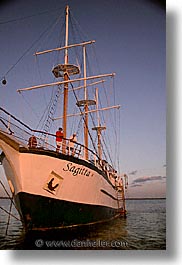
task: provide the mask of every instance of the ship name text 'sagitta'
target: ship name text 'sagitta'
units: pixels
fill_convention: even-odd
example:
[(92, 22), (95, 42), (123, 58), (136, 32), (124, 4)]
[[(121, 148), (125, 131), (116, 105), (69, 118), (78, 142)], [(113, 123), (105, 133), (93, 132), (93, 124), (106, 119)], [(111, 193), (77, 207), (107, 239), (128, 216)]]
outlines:
[(83, 167), (79, 168), (81, 167), (77, 167), (73, 165), (71, 164), (73, 163), (68, 163), (67, 166), (67, 168), (63, 168), (64, 171), (68, 171), (72, 173), (73, 176), (82, 175), (89, 177), (89, 176), (93, 176), (93, 175), (87, 168)]

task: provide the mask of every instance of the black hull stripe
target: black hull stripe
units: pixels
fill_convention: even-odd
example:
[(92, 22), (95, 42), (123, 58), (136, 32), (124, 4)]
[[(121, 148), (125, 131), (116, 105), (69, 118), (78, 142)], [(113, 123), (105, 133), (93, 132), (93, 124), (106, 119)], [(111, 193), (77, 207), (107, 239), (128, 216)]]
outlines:
[(26, 229), (35, 230), (60, 228), (75, 227), (85, 225), (90, 225), (95, 223), (104, 222), (112, 219), (118, 216), (119, 212), (118, 209), (113, 208), (105, 206), (85, 204), (67, 201), (59, 200), (52, 198), (20, 192), (15, 196), (15, 200), (17, 205), (21, 212), (23, 217), (23, 222)]
[(83, 223), (78, 224), (74, 225), (69, 225), (62, 227), (64, 226), (60, 227), (61, 226), (57, 227), (53, 227), (37, 228), (33, 228), (30, 230), (37, 231), (43, 231), (63, 229), (67, 229), (81, 227), (90, 226), (98, 224), (100, 224), (112, 221), (113, 220), (120, 217), (123, 213), (124, 216), (124, 213), (118, 211), (118, 213), (117, 213), (112, 217), (108, 219), (104, 219), (99, 221), (92, 222), (83, 224)]

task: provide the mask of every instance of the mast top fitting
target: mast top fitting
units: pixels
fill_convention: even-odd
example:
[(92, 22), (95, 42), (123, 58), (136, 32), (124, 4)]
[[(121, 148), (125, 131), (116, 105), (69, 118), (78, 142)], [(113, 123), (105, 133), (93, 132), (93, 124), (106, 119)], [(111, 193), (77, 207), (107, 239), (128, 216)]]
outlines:
[(65, 76), (63, 75), (67, 73), (69, 76), (72, 75), (79, 74), (80, 72), (80, 70), (78, 66), (71, 64), (59, 64), (55, 66), (52, 70), (52, 72), (56, 78), (63, 77)]
[(96, 105), (96, 101), (94, 100), (87, 99), (85, 100), (81, 100), (76, 103), (77, 106), (80, 107), (87, 105), (89, 106), (92, 105)]
[(106, 126), (95, 126), (97, 127), (93, 127), (92, 130), (95, 130), (101, 132), (99, 131), (106, 130)]

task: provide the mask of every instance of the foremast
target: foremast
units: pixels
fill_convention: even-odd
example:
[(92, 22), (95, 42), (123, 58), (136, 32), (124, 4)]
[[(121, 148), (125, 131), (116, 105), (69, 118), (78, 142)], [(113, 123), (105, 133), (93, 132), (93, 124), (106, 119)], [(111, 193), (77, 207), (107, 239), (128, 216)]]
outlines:
[[(65, 83), (64, 86), (64, 93), (63, 110), (63, 120), (62, 124), (63, 130), (63, 138), (62, 151), (64, 155), (66, 152), (66, 140), (65, 140), (67, 136), (67, 118), (68, 100), (68, 83)], [(67, 4), (66, 9), (66, 24), (65, 41), (65, 47), (69, 46), (68, 45), (68, 28), (69, 18), (69, 7)], [(68, 63), (68, 48), (65, 48), (65, 52), (64, 63), (66, 66)], [(66, 72), (64, 72), (64, 81), (68, 81), (68, 73)]]

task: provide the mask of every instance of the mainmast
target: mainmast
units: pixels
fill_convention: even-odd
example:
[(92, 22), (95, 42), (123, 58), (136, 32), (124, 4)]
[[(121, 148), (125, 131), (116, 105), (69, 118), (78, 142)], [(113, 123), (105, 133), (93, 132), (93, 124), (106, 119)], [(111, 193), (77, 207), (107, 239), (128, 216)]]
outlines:
[(84, 79), (85, 77), (84, 84), (84, 89), (85, 101), (84, 112), (85, 110), (84, 125), (84, 142), (85, 148), (84, 155), (86, 160), (88, 160), (88, 131), (88, 106), (87, 101), (88, 97), (87, 90), (86, 73), (86, 48), (87, 47), (83, 46), (83, 50), (84, 64)]
[[(67, 129), (67, 117), (68, 99), (68, 83), (65, 83), (64, 86), (64, 93), (63, 110), (63, 121), (62, 125), (63, 129), (63, 138), (65, 138), (65, 139), (63, 139), (62, 151), (65, 155), (66, 151), (66, 143)], [(66, 9), (66, 24), (65, 41), (65, 47), (69, 46), (68, 45), (68, 33), (69, 11), (69, 7), (67, 4)], [(68, 48), (66, 48), (65, 51), (64, 64), (67, 65), (68, 63)], [(65, 70), (64, 75), (64, 81), (68, 81), (68, 74)]]
[(81, 100), (77, 102), (78, 107), (84, 106), (84, 147), (85, 145), (84, 152), (84, 156), (85, 160), (87, 160), (89, 159), (88, 148), (88, 116), (89, 110), (88, 106), (97, 104), (95, 100), (90, 100), (88, 99), (87, 86), (87, 79), (88, 81), (87, 75), (86, 58), (86, 47), (87, 46), (83, 45), (83, 53), (84, 75), (84, 100)]

